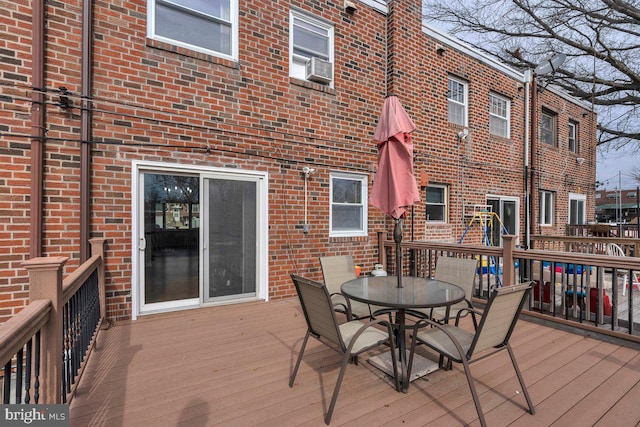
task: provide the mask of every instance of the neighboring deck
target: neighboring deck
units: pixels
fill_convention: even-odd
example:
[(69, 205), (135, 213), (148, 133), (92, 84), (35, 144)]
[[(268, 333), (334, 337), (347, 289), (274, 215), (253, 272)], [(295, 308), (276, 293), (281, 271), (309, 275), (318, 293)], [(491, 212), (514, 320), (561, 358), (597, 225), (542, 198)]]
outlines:
[[(71, 406), (71, 426), (199, 426), (218, 425), (241, 426), (321, 426), (339, 368), (340, 356), (311, 339), (293, 389), (288, 387), (288, 379), (307, 327), (296, 298), (282, 301), (238, 304), (149, 316), (102, 331)], [(506, 351), (471, 366), (489, 426), (541, 426), (556, 425), (579, 426), (632, 426), (640, 423), (640, 353), (636, 350), (520, 320), (516, 328), (512, 344), (536, 409), (534, 417), (524, 410), (526, 405)], [(397, 393), (384, 375), (367, 363), (362, 355), (360, 365), (348, 367), (331, 424), (352, 426), (479, 425), (465, 377), (457, 364), (452, 371), (437, 371), (412, 383), (407, 394)]]

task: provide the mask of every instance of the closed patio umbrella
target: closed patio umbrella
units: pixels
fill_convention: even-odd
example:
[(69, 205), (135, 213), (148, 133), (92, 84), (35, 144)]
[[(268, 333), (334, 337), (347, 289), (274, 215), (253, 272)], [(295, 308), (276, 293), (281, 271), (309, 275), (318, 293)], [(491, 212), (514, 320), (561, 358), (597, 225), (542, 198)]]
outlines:
[(402, 222), (407, 212), (407, 208), (420, 200), (419, 192), (413, 172), (413, 145), (410, 133), (415, 130), (416, 126), (406, 112), (395, 95), (388, 95), (385, 99), (374, 135), (374, 140), (378, 141), (378, 167), (369, 200), (371, 204), (395, 220), (394, 233), (394, 240), (396, 244), (396, 265), (398, 281), (398, 287), (402, 287), (402, 276), (400, 246), (402, 239)]

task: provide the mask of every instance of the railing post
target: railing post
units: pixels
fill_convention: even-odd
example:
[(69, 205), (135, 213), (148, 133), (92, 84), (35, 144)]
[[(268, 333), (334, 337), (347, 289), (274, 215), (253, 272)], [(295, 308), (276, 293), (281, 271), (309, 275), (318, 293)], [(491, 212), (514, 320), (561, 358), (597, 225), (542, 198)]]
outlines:
[(48, 321), (41, 331), (41, 350), (42, 370), (45, 374), (46, 380), (41, 390), (42, 403), (49, 404), (62, 404), (62, 398), (63, 328), (62, 309), (64, 303), (62, 293), (62, 269), (68, 258), (66, 257), (38, 257), (26, 261), (22, 264), (29, 274), (29, 297), (30, 301), (45, 299), (52, 301), (52, 307)]
[(91, 247), (91, 252), (92, 256), (100, 255), (101, 261), (98, 267), (98, 284), (99, 290), (100, 312), (103, 322), (106, 318), (106, 301), (105, 278), (105, 248), (106, 238), (93, 238), (89, 240)]
[(503, 286), (507, 286), (515, 284), (515, 265), (513, 257), (513, 252), (515, 248), (515, 235), (503, 235)]

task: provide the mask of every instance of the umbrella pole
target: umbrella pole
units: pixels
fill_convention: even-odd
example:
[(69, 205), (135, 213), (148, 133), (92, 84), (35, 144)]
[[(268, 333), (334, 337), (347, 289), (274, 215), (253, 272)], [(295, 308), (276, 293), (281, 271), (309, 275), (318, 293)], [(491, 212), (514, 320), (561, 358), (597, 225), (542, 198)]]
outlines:
[(402, 288), (402, 256), (401, 251), (402, 233), (402, 219), (396, 219), (393, 233), (396, 246), (396, 264), (397, 286), (398, 288)]

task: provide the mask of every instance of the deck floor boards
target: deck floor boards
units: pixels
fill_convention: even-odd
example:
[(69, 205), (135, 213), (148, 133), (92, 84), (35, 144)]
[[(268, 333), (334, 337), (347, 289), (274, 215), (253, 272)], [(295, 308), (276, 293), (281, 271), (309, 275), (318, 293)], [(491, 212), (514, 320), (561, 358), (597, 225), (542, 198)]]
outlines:
[[(341, 361), (340, 356), (311, 339), (293, 388), (288, 388), (288, 381), (305, 333), (305, 321), (296, 299), (269, 302), (256, 302), (145, 316), (134, 322), (124, 322), (101, 332), (96, 349), (87, 366), (70, 409), (71, 426), (322, 426)], [(637, 403), (640, 390), (640, 354), (634, 349), (521, 320), (516, 327), (511, 342), (536, 410), (533, 416), (526, 412), (526, 403), (506, 351), (470, 365), (489, 426), (637, 425), (640, 421), (640, 407)], [(332, 420), (331, 426), (433, 426), (480, 425), (462, 367), (455, 364), (451, 371), (437, 371), (413, 382), (406, 394), (394, 391), (391, 379), (365, 361), (372, 353), (360, 357), (360, 363), (348, 367)], [(418, 352), (428, 357), (436, 358), (426, 347), (419, 347)], [(465, 319), (464, 327), (471, 328), (470, 319)]]

